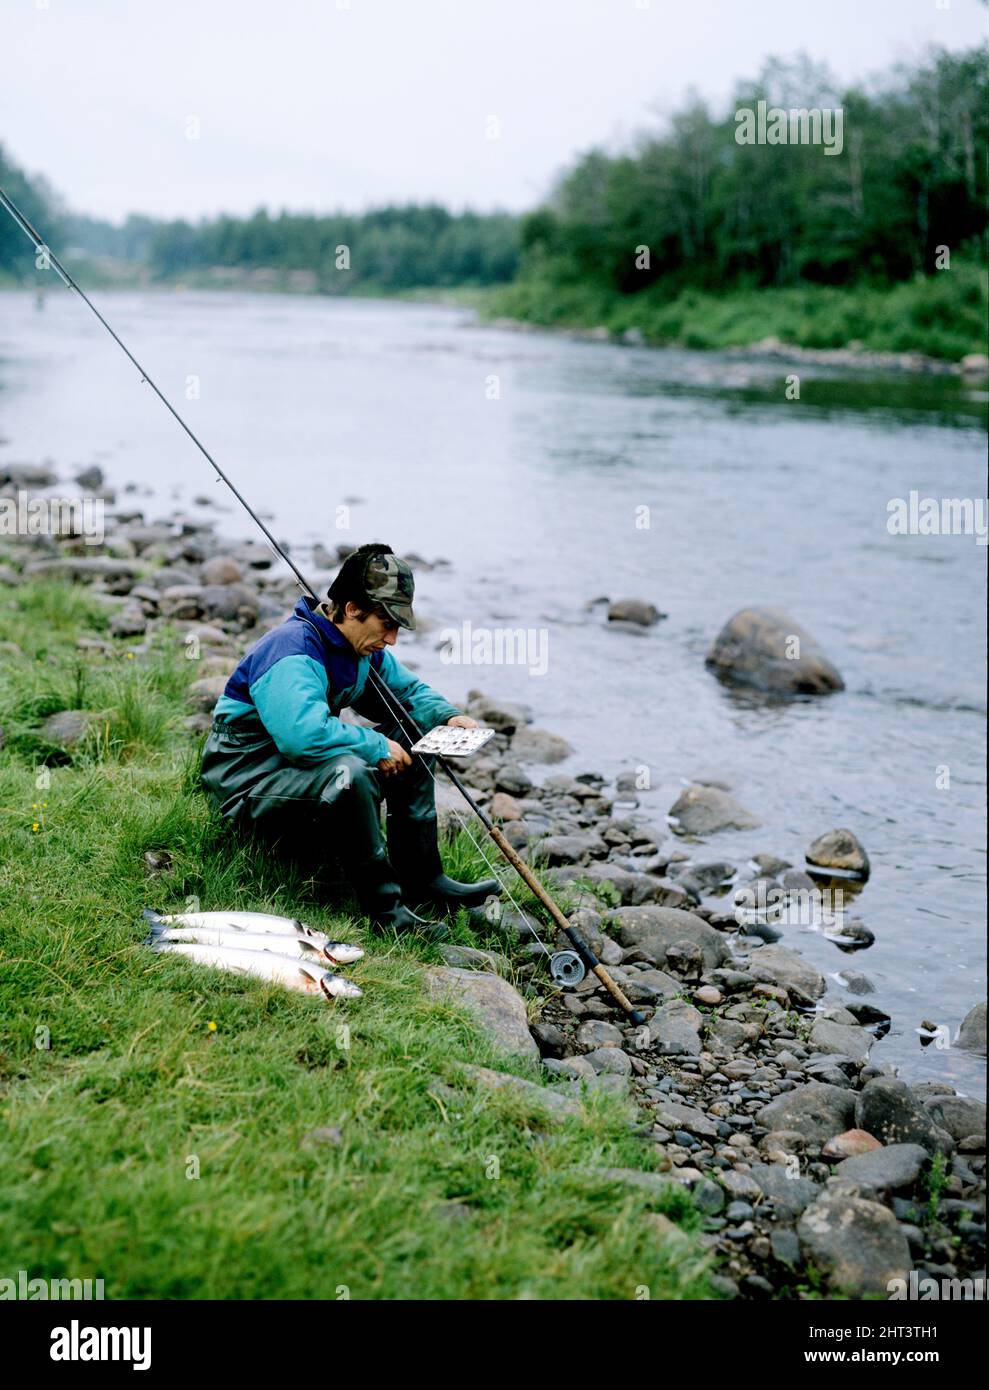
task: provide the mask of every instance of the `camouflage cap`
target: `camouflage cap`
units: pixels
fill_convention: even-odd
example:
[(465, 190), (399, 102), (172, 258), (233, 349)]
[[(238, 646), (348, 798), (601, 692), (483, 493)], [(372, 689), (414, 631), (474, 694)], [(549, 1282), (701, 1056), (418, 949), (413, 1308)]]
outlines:
[(365, 567), (363, 581), (364, 590), (373, 602), (382, 606), (392, 619), (405, 629), (416, 630), (416, 621), (411, 607), (414, 594), (414, 578), (410, 566), (394, 553), (371, 555)]

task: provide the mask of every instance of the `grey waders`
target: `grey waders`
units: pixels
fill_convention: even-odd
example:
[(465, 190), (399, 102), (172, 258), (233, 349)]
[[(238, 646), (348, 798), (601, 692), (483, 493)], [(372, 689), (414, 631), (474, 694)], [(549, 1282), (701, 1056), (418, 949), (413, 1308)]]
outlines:
[[(260, 833), (267, 841), (307, 850), (317, 861), (333, 853), (339, 858), (362, 911), (377, 925), (401, 931), (416, 930), (438, 941), (449, 936), (446, 926), (420, 918), (406, 903), (425, 903), (443, 910), (476, 905), (501, 888), (494, 878), (475, 884), (459, 883), (444, 874), (439, 851), (433, 779), (423, 760), (415, 760), (410, 768), (387, 777), (355, 754), (344, 754), (307, 768), (288, 763), (268, 736), (238, 732), (234, 726), (216, 722), (207, 738), (202, 757), (202, 780), (214, 805), (242, 831)], [(388, 845), (382, 835), (380, 812), (382, 799), (387, 805)]]

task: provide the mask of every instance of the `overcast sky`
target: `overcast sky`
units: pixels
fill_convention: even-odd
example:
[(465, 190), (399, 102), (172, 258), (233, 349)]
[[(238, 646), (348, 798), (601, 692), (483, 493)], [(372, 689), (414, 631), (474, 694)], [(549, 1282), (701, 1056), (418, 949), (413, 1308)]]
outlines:
[(887, 0), (0, 0), (0, 49), (5, 56), (0, 94), (0, 139), (16, 162), (47, 177), (73, 208), (117, 220), (131, 210), (172, 217), (269, 209), (359, 209), (389, 201), (439, 200), (452, 207), (521, 209), (536, 204), (574, 154), (596, 143), (614, 144), (676, 108), (691, 85), (720, 108), (737, 78), (757, 72), (765, 55), (805, 51), (847, 81), (917, 57), (932, 42), (953, 49), (972, 47), (986, 34), (988, 11), (974, 0)]

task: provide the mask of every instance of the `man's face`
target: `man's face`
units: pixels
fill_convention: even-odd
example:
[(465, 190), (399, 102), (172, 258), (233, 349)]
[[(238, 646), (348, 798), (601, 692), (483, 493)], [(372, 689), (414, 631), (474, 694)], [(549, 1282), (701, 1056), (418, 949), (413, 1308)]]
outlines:
[(399, 629), (399, 624), (385, 615), (372, 612), (362, 620), (358, 616), (361, 610), (349, 602), (346, 607), (346, 617), (339, 627), (359, 657), (369, 656), (372, 652), (396, 644)]

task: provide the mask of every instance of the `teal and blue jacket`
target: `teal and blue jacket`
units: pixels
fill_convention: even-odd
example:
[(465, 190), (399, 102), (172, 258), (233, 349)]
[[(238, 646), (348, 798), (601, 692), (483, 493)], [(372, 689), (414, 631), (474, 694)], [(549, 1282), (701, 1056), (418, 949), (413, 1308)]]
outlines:
[(246, 654), (227, 683), (213, 710), (214, 724), (249, 733), (266, 731), (288, 763), (307, 767), (344, 753), (355, 753), (372, 765), (390, 756), (385, 734), (341, 721), (338, 714), (347, 706), (378, 723), (387, 717), (379, 695), (366, 689), (370, 665), (425, 732), (461, 712), (402, 665), (387, 648), (360, 659), (334, 623), (316, 611), (316, 601), (303, 595), (287, 620), (264, 635)]

